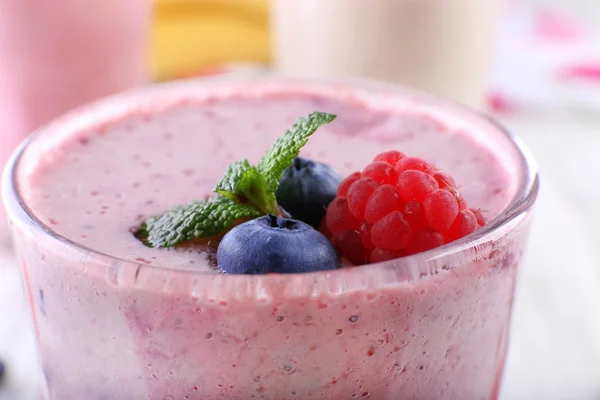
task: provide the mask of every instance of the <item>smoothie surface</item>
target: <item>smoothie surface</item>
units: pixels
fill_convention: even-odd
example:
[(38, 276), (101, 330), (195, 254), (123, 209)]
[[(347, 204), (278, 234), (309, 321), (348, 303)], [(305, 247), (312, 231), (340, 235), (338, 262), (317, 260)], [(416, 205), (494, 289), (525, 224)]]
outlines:
[(286, 93), (274, 93), (260, 96), (242, 94), (210, 102), (188, 102), (149, 115), (133, 113), (124, 119), (89, 130), (76, 131), (43, 152), (22, 174), (20, 191), (28, 207), (37, 218), (58, 234), (89, 248), (121, 259), (176, 269), (212, 272), (207, 253), (197, 248), (185, 248), (161, 250), (144, 247), (130, 231), (146, 217), (159, 214), (174, 206), (207, 197), (230, 162), (246, 158), (253, 164), (297, 118), (313, 111), (322, 111), (337, 114), (336, 121), (320, 128), (311, 138), (300, 155), (329, 163), (344, 176), (365, 166), (380, 152), (393, 149), (428, 160), (454, 177), (469, 206), (482, 209), (488, 221), (506, 207), (514, 191), (514, 175), (503, 167), (503, 162), (494, 154), (493, 145), (468, 131), (451, 129), (443, 122), (424, 114), (407, 111), (375, 110), (360, 102), (317, 95)]

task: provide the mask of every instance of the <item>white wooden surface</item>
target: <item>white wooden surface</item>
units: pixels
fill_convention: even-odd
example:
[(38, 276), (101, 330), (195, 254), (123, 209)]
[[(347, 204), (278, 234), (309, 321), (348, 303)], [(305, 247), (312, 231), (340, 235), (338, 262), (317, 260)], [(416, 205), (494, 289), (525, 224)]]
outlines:
[(541, 189), (537, 204), (525, 267), (522, 272), (513, 322), (513, 332), (503, 390), (503, 399), (591, 400), (600, 398), (600, 247), (600, 235), (596, 232), (600, 222), (600, 121), (581, 117), (568, 121), (551, 121), (544, 122), (508, 121), (507, 125), (522, 136), (538, 160), (541, 176)]
[[(522, 137), (536, 156), (541, 170), (542, 185), (534, 217), (534, 222), (525, 267), (522, 272), (515, 308), (512, 337), (501, 400), (600, 400), (600, 236), (597, 231), (600, 223), (600, 119), (592, 120), (588, 115), (566, 120), (529, 121), (515, 119), (504, 122)], [(35, 395), (42, 381), (37, 362), (33, 338), (17, 272), (5, 259), (0, 259), (0, 358), (7, 362), (7, 378), (5, 388), (0, 391), (0, 400), (38, 400)]]

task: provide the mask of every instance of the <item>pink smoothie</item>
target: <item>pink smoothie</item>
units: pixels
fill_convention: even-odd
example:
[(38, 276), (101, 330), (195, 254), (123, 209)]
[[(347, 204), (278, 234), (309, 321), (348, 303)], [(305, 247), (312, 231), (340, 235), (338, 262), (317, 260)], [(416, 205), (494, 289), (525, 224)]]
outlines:
[(330, 163), (344, 175), (363, 167), (378, 153), (391, 148), (428, 159), (454, 176), (470, 206), (484, 209), (489, 221), (501, 214), (516, 194), (520, 177), (519, 153), (503, 133), (489, 121), (451, 106), (394, 90), (280, 81), (257, 82), (180, 84), (124, 96), (79, 111), (48, 127), (25, 151), (17, 168), (18, 190), (31, 214), (58, 239), (15, 218), (15, 238), (32, 304), (51, 399), (339, 399), (496, 399), (505, 354), (516, 267), (520, 258), (529, 218), (522, 218), (470, 243), (466, 240), (423, 254), (392, 262), (322, 273), (287, 276), (231, 276), (214, 273), (209, 254), (197, 246), (163, 251), (144, 247), (129, 231), (144, 218), (208, 195), (230, 161), (247, 158), (253, 163), (295, 119), (316, 110), (338, 114), (337, 120), (317, 131), (301, 155)]

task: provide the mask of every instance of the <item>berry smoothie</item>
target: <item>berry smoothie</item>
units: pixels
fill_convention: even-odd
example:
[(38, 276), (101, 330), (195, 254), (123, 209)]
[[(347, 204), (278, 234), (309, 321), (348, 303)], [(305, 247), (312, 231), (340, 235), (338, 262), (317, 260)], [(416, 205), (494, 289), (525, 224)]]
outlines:
[[(50, 399), (355, 399), (496, 399), (503, 368), (517, 267), (523, 251), (537, 182), (526, 158), (508, 135), (487, 119), (456, 106), (392, 87), (358, 83), (326, 83), (267, 79), (241, 82), (202, 81), (171, 84), (119, 96), (78, 110), (46, 127), (26, 146), (5, 178), (4, 196), (14, 228), (14, 238), (32, 308)], [(194, 243), (167, 250), (146, 247), (131, 233), (142, 220), (177, 205), (208, 196), (230, 162), (245, 158), (255, 163), (267, 147), (299, 117), (316, 110), (337, 114), (337, 120), (318, 129), (300, 155), (328, 163), (344, 176), (367, 165), (375, 155), (391, 148), (424, 158), (453, 175), (470, 206), (484, 210), (488, 225), (467, 237), (437, 249), (382, 263), (306, 274), (232, 275), (217, 273), (210, 245)]]

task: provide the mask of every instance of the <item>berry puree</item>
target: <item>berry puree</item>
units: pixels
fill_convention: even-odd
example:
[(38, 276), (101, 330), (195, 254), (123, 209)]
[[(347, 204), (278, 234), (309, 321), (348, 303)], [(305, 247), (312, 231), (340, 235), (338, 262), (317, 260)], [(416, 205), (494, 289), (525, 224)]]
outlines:
[(427, 160), (451, 175), (471, 208), (480, 209), (487, 222), (501, 214), (515, 195), (519, 178), (518, 153), (508, 138), (486, 119), (453, 106), (395, 91), (366, 90), (350, 85), (301, 84), (269, 80), (264, 83), (183, 83), (126, 95), (81, 109), (47, 127), (22, 155), (17, 172), (19, 192), (30, 213), (65, 242), (27, 228), (26, 222), (14, 222), (16, 244), (31, 301), (50, 399), (233, 399), (417, 399), (496, 399), (505, 356), (516, 268), (522, 254), (529, 218), (523, 218), (471, 246), (468, 242), (447, 245), (430, 257), (424, 253), (381, 264), (299, 275), (225, 275), (216, 272), (214, 254), (203, 244), (190, 244), (172, 249), (147, 248), (131, 233), (144, 219), (190, 201), (208, 197), (230, 162), (247, 158), (252, 164), (299, 117), (316, 110), (337, 114), (337, 120), (320, 128), (302, 150), (300, 156), (328, 163), (344, 177), (367, 166), (377, 154), (392, 149)]

